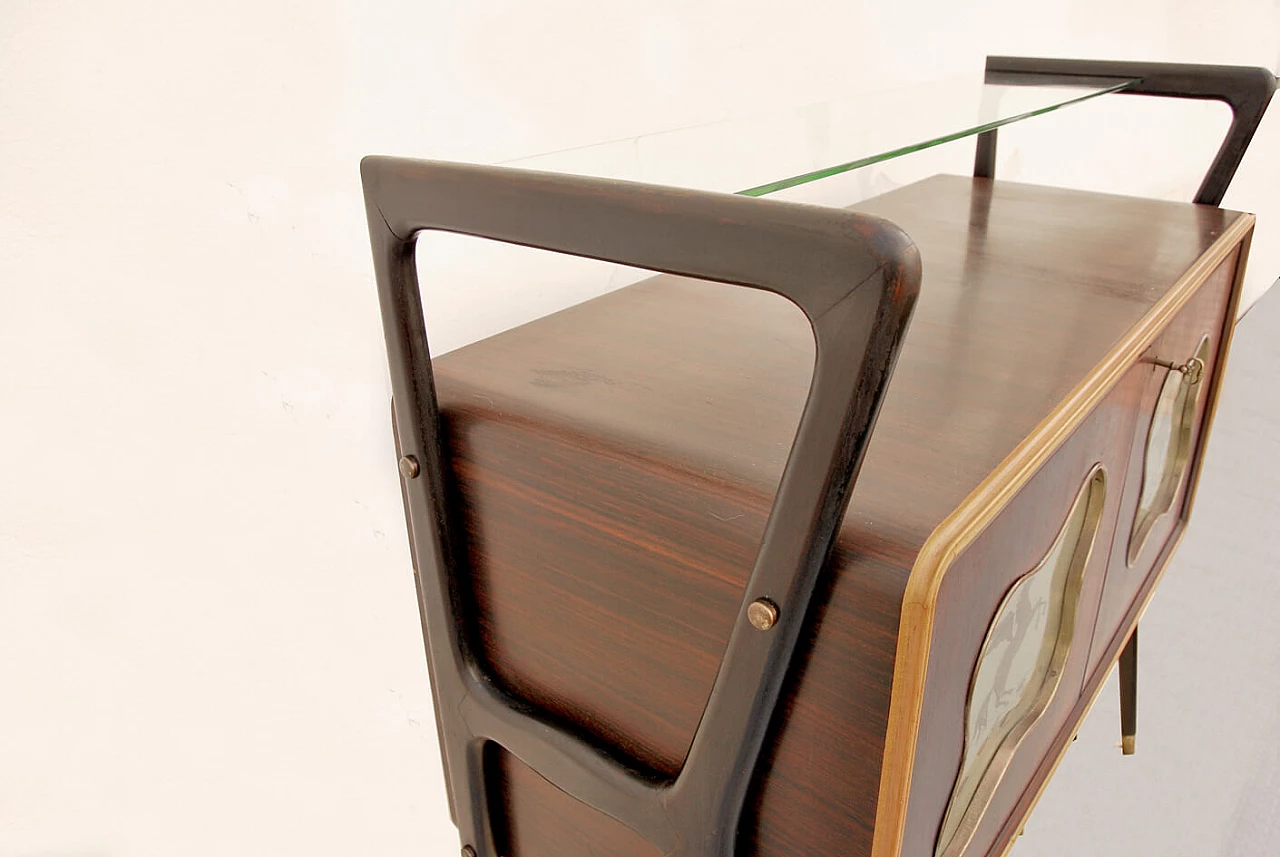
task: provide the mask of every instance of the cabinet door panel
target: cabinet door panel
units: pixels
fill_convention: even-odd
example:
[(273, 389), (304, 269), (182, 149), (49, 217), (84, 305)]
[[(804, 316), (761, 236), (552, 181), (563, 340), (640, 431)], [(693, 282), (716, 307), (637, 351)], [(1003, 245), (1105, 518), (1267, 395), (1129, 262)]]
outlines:
[(1120, 508), (1089, 666), (1090, 673), (1099, 667), (1104, 653), (1116, 635), (1129, 633), (1121, 624), (1144, 582), (1153, 572), (1164, 547), (1185, 522), (1187, 492), (1196, 458), (1202, 453), (1205, 415), (1213, 392), (1211, 387), (1224, 333), (1224, 322), (1236, 266), (1237, 250), (1220, 265), (1129, 372), (1125, 380), (1141, 385), (1142, 392), (1133, 434)]
[[(946, 571), (940, 590), (924, 696), (903, 853), (913, 855), (985, 854), (993, 845), (1009, 813), (1032, 782), (1041, 761), (1068, 722), (1081, 691), (1114, 531), (1140, 388), (1133, 379), (1122, 379)], [(1103, 483), (1097, 509), (1085, 510), (1079, 505), (1097, 473)], [(1071, 580), (1071, 547), (1088, 550), (1077, 580)], [(1063, 573), (1060, 589), (1051, 584), (1054, 565)]]

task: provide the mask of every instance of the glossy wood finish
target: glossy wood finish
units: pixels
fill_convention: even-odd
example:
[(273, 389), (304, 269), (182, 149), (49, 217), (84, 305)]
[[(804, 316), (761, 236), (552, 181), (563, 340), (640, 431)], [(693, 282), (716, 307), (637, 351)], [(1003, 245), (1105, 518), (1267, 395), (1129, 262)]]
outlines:
[(1117, 387), (1034, 476), (984, 532), (948, 569), (939, 594), (933, 649), (926, 684), (903, 853), (931, 855), (960, 764), (969, 687), (982, 643), (997, 607), (1011, 583), (1034, 566), (1053, 541), (1085, 477), (1095, 464), (1101, 464), (1108, 477), (1106, 502), (1101, 526), (1085, 575), (1076, 620), (1075, 635), (1059, 688), (1045, 712), (1020, 746), (975, 835), (971, 854), (986, 854), (995, 835), (989, 820), (1004, 820), (1020, 796), (1028, 774), (1034, 770), (1072, 709), (1084, 680), (1097, 605), (1102, 592), (1128, 458), (1128, 446), (1114, 442), (1132, 433), (1141, 385), (1132, 380)]
[[(777, 298), (663, 275), (436, 359), (439, 397), (465, 519), (471, 574), (462, 584), (479, 623), (482, 651), (496, 678), (519, 696), (610, 743), (635, 764), (667, 775), (679, 768), (707, 698), (808, 385), (814, 346), (803, 319)], [(935, 528), (1079, 385), (1238, 216), (1216, 209), (940, 176), (859, 206), (901, 225), (922, 249), (925, 285), (836, 547), (801, 640), (770, 750), (758, 769), (740, 852), (763, 854), (870, 854), (888, 721), (901, 600), (916, 556)], [(615, 823), (510, 771), (503, 777), (513, 833), (509, 854), (587, 855)], [(1078, 466), (1130, 443), (1136, 391), (1123, 384), (1100, 412), (1068, 444), (1026, 496), (1051, 505), (1079, 488)], [(1002, 578), (956, 585), (957, 605), (939, 613), (940, 623), (976, 640), (969, 667), (1003, 585), (1032, 566), (1000, 563)], [(979, 551), (1043, 553), (1030, 500), (1020, 498), (1009, 519), (1030, 518), (1001, 544), (983, 541)], [(920, 761), (948, 791), (947, 752), (941, 748)], [(920, 831), (903, 854), (932, 854), (926, 821)], [(1094, 573), (1084, 594), (1096, 605), (1103, 581)], [(563, 817), (582, 835), (554, 839)], [(1109, 505), (1120, 498), (1118, 481), (1109, 485)], [(949, 690), (941, 707), (963, 705)]]
[[(764, 528), (769, 496), (755, 496), (752, 504), (730, 486), (690, 471), (657, 466), (586, 436), (559, 435), (536, 424), (486, 420), (486, 413), (451, 408), (446, 423), (454, 444), (454, 462), (473, 556), (484, 557), (475, 567), (472, 589), (491, 671), (521, 696), (539, 700), (556, 714), (587, 729), (645, 765), (670, 776), (678, 770), (695, 729), (738, 608), (745, 579)], [(651, 677), (652, 682), (617, 683), (618, 676)]]
[(1189, 468), (1175, 496), (1171, 511), (1156, 521), (1141, 553), (1131, 567), (1127, 561), (1128, 545), (1142, 488), (1146, 441), (1156, 401), (1167, 370), (1152, 361), (1181, 363), (1194, 353), (1204, 335), (1210, 338), (1210, 357), (1206, 362), (1204, 388), (1197, 401), (1192, 440), (1193, 448), (1198, 445), (1210, 399), (1208, 388), (1219, 360), (1219, 352), (1225, 336), (1226, 315), (1239, 258), (1237, 252), (1223, 262), (1129, 374), (1142, 385), (1142, 395), (1136, 410), (1137, 416), (1119, 513), (1119, 525), (1111, 554), (1106, 586), (1096, 624), (1095, 650), (1090, 659), (1090, 672), (1101, 666), (1103, 656), (1118, 633), (1127, 636), (1127, 627), (1122, 627), (1122, 619), (1142, 585), (1154, 570), (1156, 561), (1182, 514), (1191, 482)]
[[(1020, 474), (1035, 462), (1046, 467), (1062, 450), (1059, 445), (1081, 416), (1092, 419), (1116, 391), (1142, 377), (1131, 372), (1148, 348), (1178, 321), (1179, 315), (1203, 288), (1231, 288), (1226, 317), (1232, 318), (1239, 299), (1242, 265), (1235, 265), (1235, 279), (1225, 282), (1212, 276), (1218, 267), (1237, 253), (1240, 260), (1246, 257), (1253, 219), (1247, 215), (1237, 220), (1210, 252), (1206, 253), (1084, 384), (992, 476), (979, 497), (962, 507), (933, 535), (912, 572), (904, 605), (880, 802), (874, 853), (898, 855), (902, 850), (903, 828), (890, 822), (897, 809), (891, 800), (920, 759), (909, 741), (928, 713), (911, 714), (917, 701), (911, 695), (927, 659), (921, 659), (920, 640), (928, 641), (934, 607), (922, 613), (916, 604), (935, 604), (927, 595), (931, 579), (945, 582), (946, 563), (926, 565), (926, 556), (936, 557), (937, 545), (958, 538), (960, 544), (968, 543), (963, 533), (979, 521), (995, 522), (1009, 510), (1000, 496), (999, 484), (1026, 485)], [(1030, 779), (1021, 781), (1022, 796), (1005, 821), (988, 853), (1004, 854), (1065, 749), (1088, 705), (1102, 685), (1107, 669), (1098, 669), (1087, 681), (1085, 689)], [(1184, 529), (1180, 520), (1156, 561), (1156, 573), (1149, 577), (1126, 610), (1113, 646), (1103, 654), (1102, 665), (1113, 664), (1126, 637)], [(1199, 448), (1192, 453), (1189, 497), (1193, 496), (1205, 439), (1217, 398), (1224, 361), (1219, 358), (1206, 392), (1209, 402)], [(993, 812), (984, 822), (988, 828), (1001, 823), (999, 814)], [(945, 652), (951, 640), (934, 640), (934, 650)], [(1112, 444), (1122, 450), (1130, 439), (1120, 436), (1113, 439)], [(1230, 338), (1229, 326), (1218, 358), (1224, 357)], [(903, 730), (902, 711), (911, 718)]]

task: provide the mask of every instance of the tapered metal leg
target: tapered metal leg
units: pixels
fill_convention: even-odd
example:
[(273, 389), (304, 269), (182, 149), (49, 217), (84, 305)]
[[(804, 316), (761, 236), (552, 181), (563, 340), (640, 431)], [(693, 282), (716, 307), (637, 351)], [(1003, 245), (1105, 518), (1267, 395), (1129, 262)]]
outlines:
[(1137, 674), (1138, 632), (1136, 627), (1121, 653), (1119, 660), (1120, 702), (1122, 741), (1122, 751), (1124, 755), (1132, 755), (1135, 751), (1137, 724)]

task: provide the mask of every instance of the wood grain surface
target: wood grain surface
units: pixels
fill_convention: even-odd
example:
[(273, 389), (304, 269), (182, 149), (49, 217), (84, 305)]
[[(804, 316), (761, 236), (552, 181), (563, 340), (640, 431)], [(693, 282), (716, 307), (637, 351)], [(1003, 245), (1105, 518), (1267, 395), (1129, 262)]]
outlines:
[(937, 832), (942, 823), (961, 763), (969, 690), (979, 654), (996, 609), (1012, 583), (1036, 565), (1054, 541), (1081, 486), (1094, 464), (1102, 464), (1107, 477), (1104, 511), (1083, 582), (1072, 644), (1058, 689), (1044, 713), (1020, 745), (975, 835), (970, 853), (985, 854), (994, 837), (991, 820), (1003, 821), (1020, 796), (1025, 783), (1074, 705), (1086, 674), (1094, 621), (1102, 591), (1128, 463), (1128, 448), (1144, 379), (1134, 377), (1121, 382), (948, 570), (939, 593), (934, 638), (937, 642), (930, 657), (903, 849), (904, 854), (932, 855)]
[[(807, 389), (814, 347), (802, 316), (778, 297), (661, 275), (436, 359), (436, 379), (469, 546), (465, 592), (475, 616), (474, 632), (496, 680), (659, 775), (678, 771), (709, 691)], [(805, 633), (744, 824), (744, 852), (774, 855), (870, 853), (903, 590), (914, 559), (931, 532), (1087, 376), (1238, 215), (1218, 209), (951, 177), (936, 177), (857, 206), (900, 224), (917, 243), (925, 264), (921, 296), (836, 548)], [(637, 853), (610, 832), (617, 824), (586, 810), (527, 771), (503, 765), (511, 855)], [(608, 852), (590, 843), (617, 842)]]
[(1144, 359), (1130, 371), (1142, 384), (1142, 397), (1137, 409), (1138, 416), (1128, 463), (1128, 477), (1119, 511), (1119, 522), (1112, 551), (1106, 587), (1099, 610), (1094, 652), (1090, 659), (1090, 672), (1098, 668), (1115, 635), (1121, 632), (1121, 621), (1153, 568), (1180, 516), (1191, 479), (1184, 477), (1171, 505), (1171, 511), (1157, 520), (1140, 554), (1131, 568), (1127, 561), (1128, 547), (1142, 486), (1146, 441), (1159, 392), (1167, 371), (1151, 361), (1156, 360), (1180, 364), (1193, 355), (1203, 336), (1209, 336), (1209, 357), (1205, 360), (1204, 379), (1196, 405), (1196, 415), (1191, 442), (1194, 448), (1198, 443), (1210, 399), (1209, 390), (1217, 365), (1219, 348), (1223, 341), (1225, 317), (1238, 257), (1238, 252), (1222, 263), (1196, 295), (1151, 347)]

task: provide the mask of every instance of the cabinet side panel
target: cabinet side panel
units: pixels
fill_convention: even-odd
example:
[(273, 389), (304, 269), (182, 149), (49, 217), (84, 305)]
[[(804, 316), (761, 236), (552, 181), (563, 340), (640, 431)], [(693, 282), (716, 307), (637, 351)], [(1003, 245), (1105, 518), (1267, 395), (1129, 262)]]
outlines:
[(454, 469), (468, 543), (468, 580), (463, 592), (472, 599), (477, 647), (491, 672), (508, 690), (656, 772), (673, 775), (680, 769), (711, 689), (763, 528), (770, 500), (690, 472), (630, 456), (587, 438), (568, 436), (537, 424), (453, 410), (448, 419)]
[(776, 736), (757, 773), (757, 790), (744, 822), (742, 854), (775, 857), (828, 854), (858, 857), (870, 854), (887, 724), (905, 570), (913, 560), (866, 536), (860, 543), (845, 541), (838, 546), (804, 638), (775, 723)]
[[(456, 404), (445, 413), (458, 495), (468, 539), (468, 573), (464, 593), (471, 602), (478, 645), (492, 674), (510, 691), (662, 775), (678, 772), (704, 708), (764, 525), (771, 498), (583, 438)], [(864, 854), (870, 851), (903, 583), (913, 558), (890, 540), (851, 540), (847, 532), (827, 567), (781, 703), (773, 737), (755, 777), (757, 785), (743, 819), (741, 853), (765, 855)], [(504, 754), (494, 781), (508, 819), (511, 855), (594, 856), (617, 824), (579, 804)], [(617, 833), (615, 854), (632, 854), (631, 837)]]

